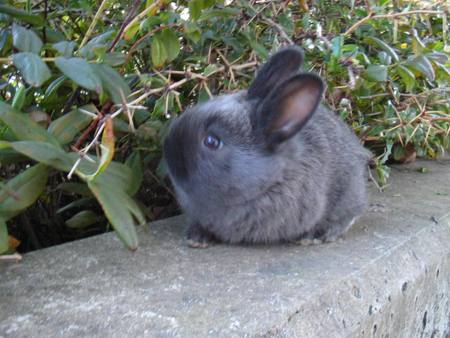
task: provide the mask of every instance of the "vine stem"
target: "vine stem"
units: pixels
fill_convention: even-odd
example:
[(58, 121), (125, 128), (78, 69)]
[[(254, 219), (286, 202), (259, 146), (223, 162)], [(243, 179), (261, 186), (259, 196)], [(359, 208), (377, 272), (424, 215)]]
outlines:
[(86, 33), (79, 47), (80, 50), (87, 42), (92, 34), (93, 31), (99, 19), (103, 12), (106, 7), (108, 0), (103, 0), (100, 6), (95, 15), (93, 20)]
[[(10, 57), (4, 57), (0, 58), (0, 63), (8, 63), (12, 62), (12, 56), (8, 56)], [(55, 57), (45, 57), (41, 58), (44, 62), (53, 62), (55, 61)]]
[(362, 19), (357, 22), (352, 26), (344, 33), (343, 32), (343, 36), (346, 36), (354, 32), (356, 29), (367, 21), (373, 19), (378, 19), (395, 18), (403, 16), (407, 16), (417, 14), (434, 14), (439, 15), (444, 13), (443, 11), (427, 10), (414, 10), (412, 11), (405, 12), (386, 14), (378, 15), (374, 15), (374, 13), (369, 13), (369, 15)]

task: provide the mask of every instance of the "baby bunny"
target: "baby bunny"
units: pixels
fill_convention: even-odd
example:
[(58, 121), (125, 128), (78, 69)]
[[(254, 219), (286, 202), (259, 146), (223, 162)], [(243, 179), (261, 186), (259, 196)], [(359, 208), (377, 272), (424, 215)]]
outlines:
[(319, 242), (333, 241), (343, 234), (362, 213), (366, 205), (366, 166), (371, 154), (361, 146), (357, 138), (346, 125), (332, 112), (320, 105), (324, 84), (318, 76), (310, 73), (297, 73), (304, 57), (299, 48), (291, 46), (279, 50), (262, 66), (248, 91), (219, 96), (189, 109), (174, 121), (164, 142), (163, 149), (170, 177), (180, 204), (186, 213), (190, 222), (187, 231), (188, 244), (193, 247), (206, 247), (210, 241), (216, 240), (231, 243), (268, 243), (288, 241)]

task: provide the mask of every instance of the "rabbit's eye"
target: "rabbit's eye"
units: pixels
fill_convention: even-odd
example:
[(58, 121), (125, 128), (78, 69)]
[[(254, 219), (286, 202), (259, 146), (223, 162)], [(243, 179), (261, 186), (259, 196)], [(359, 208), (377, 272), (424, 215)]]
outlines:
[(219, 149), (222, 145), (222, 141), (218, 138), (212, 135), (207, 135), (204, 139), (204, 141), (203, 142), (206, 147), (212, 150), (214, 150)]

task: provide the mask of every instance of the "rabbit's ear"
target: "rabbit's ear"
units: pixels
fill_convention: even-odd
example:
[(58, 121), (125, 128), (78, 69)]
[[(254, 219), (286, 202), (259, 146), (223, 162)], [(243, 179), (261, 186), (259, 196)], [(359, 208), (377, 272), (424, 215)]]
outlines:
[(269, 146), (275, 146), (294, 136), (298, 132), (315, 112), (320, 102), (324, 88), (323, 82), (317, 75), (311, 74), (300, 74), (290, 78), (276, 87), (263, 102), (257, 113), (257, 123), (260, 131), (262, 131)]
[(248, 91), (248, 95), (249, 99), (253, 99), (257, 98), (261, 99), (265, 98), (276, 85), (298, 72), (299, 68), (303, 61), (303, 54), (300, 48), (294, 46), (290, 46), (282, 49), (269, 58), (269, 59), (260, 69), (257, 74)]

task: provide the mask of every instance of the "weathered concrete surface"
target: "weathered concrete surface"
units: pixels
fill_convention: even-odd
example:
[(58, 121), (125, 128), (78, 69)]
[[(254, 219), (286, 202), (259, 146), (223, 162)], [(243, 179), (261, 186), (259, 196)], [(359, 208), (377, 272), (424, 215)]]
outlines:
[[(0, 336), (9, 337), (88, 336), (211, 337), (258, 336), (301, 337), (445, 337), (450, 323), (450, 160), (438, 162), (420, 162), (392, 170), (391, 185), (382, 194), (372, 189), (370, 209), (342, 242), (312, 247), (302, 247), (294, 245), (270, 246), (234, 246), (218, 245), (206, 250), (189, 249), (184, 244), (181, 234), (181, 218), (158, 222), (140, 231), (141, 248), (135, 253), (125, 251), (112, 233), (28, 254), (20, 264), (0, 264)], [(417, 171), (418, 167), (427, 167), (430, 171), (424, 174)]]

